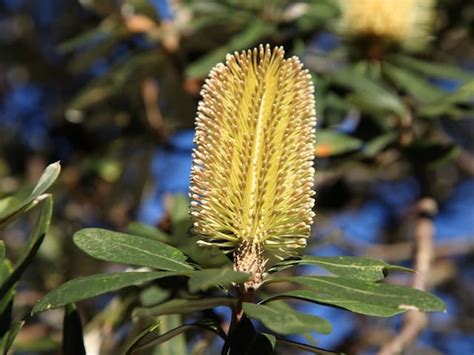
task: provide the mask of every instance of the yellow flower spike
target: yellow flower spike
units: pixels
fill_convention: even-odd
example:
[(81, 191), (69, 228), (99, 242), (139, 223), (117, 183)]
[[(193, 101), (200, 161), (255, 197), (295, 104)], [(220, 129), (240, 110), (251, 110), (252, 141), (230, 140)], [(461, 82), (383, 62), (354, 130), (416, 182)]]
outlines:
[(312, 80), (296, 56), (285, 60), (283, 47), (260, 46), (255, 49), (227, 55), (225, 64), (217, 64), (211, 71), (202, 89), (202, 99), (198, 107), (190, 193), (194, 232), (202, 237), (200, 244), (220, 247), (227, 252), (234, 252), (234, 266), (236, 270), (262, 274), (268, 256), (283, 257), (293, 255), (305, 246), (313, 219), (314, 137), (316, 123)]
[(411, 50), (422, 48), (427, 41), (429, 37), (435, 17), (435, 0), (339, 0), (339, 4), (342, 12), (342, 17), (340, 22), (340, 26), (343, 33), (350, 37), (365, 36), (369, 36), (382, 38), (390, 42), (396, 42)]

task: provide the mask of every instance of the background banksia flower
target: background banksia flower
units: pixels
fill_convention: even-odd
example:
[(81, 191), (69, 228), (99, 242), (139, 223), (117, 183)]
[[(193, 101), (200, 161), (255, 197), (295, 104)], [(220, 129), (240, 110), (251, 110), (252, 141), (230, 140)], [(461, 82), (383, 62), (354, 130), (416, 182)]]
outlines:
[(426, 42), (429, 36), (434, 18), (434, 0), (340, 0), (339, 2), (342, 13), (342, 16), (340, 24), (342, 32), (346, 35), (351, 37), (364, 36), (376, 37), (381, 38), (389, 42), (395, 42), (400, 44), (409, 49), (416, 49), (422, 47)]
[(266, 258), (271, 256), (282, 257), (294, 254), (306, 245), (313, 217), (312, 208), (314, 204), (312, 187), (314, 175), (313, 161), (314, 153), (315, 112), (312, 81), (310, 76), (296, 56), (285, 60), (282, 46), (271, 50), (269, 45), (256, 48), (227, 56), (225, 65), (220, 63), (212, 69), (202, 89), (202, 98), (198, 110), (191, 182), (191, 210), (194, 221), (194, 231), (202, 237), (201, 244), (218, 246), (229, 252), (234, 251), (236, 269), (243, 271), (262, 271)]

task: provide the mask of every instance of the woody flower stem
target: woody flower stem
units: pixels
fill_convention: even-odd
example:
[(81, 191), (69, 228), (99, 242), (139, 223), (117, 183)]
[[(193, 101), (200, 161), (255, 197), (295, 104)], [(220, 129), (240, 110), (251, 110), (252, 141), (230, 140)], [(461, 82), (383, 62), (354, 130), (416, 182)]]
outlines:
[(244, 241), (234, 253), (234, 271), (249, 273), (251, 275), (250, 280), (237, 286), (239, 294), (238, 302), (234, 308), (232, 317), (231, 330), (239, 323), (243, 315), (243, 311), (242, 306), (244, 302), (251, 302), (256, 291), (263, 281), (263, 274), (268, 260), (264, 255), (263, 247), (258, 243), (252, 240), (253, 241)]

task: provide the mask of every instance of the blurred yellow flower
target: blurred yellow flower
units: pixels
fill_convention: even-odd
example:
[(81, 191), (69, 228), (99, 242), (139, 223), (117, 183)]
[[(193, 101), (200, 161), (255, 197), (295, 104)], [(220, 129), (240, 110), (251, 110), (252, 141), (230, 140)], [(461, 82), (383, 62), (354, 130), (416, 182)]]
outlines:
[(339, 0), (342, 16), (340, 23), (341, 31), (346, 35), (351, 37), (364, 36), (369, 36), (381, 38), (391, 42), (396, 42), (402, 45), (408, 49), (416, 49), (421, 47), (428, 41), (435, 15), (434, 0)]
[[(202, 237), (200, 244), (220, 247), (227, 252), (236, 252), (237, 256), (247, 253), (257, 256), (268, 253), (277, 257), (292, 255), (305, 246), (313, 219), (314, 137), (316, 123), (312, 80), (296, 56), (285, 60), (283, 47), (260, 46), (255, 49), (227, 55), (225, 64), (217, 64), (211, 71), (202, 89), (202, 99), (198, 108), (190, 192), (194, 231)], [(250, 270), (251, 266), (246, 265), (238, 270)], [(236, 261), (248, 262), (242, 258)]]

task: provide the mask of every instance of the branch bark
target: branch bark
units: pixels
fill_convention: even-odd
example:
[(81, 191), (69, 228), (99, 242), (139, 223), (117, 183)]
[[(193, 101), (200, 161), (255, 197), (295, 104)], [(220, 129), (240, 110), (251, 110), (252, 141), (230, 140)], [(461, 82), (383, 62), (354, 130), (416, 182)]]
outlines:
[[(426, 290), (428, 276), (433, 258), (434, 250), (433, 246), (434, 230), (432, 219), (437, 209), (436, 202), (430, 198), (422, 198), (418, 204), (418, 215), (416, 219), (414, 232), (415, 250), (415, 272), (412, 282), (412, 286), (417, 289), (424, 291)], [(403, 326), (400, 332), (380, 349), (378, 355), (386, 355), (399, 354), (414, 342), (419, 334), (428, 325), (428, 319), (427, 315), (418, 311), (412, 310), (405, 315)]]

